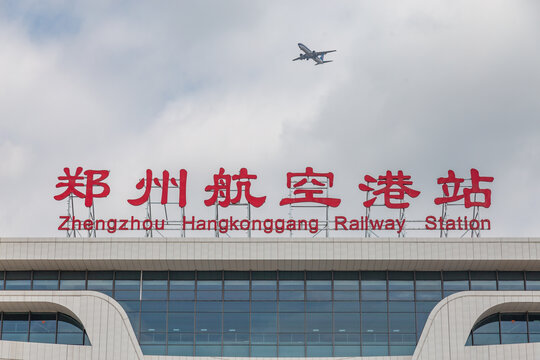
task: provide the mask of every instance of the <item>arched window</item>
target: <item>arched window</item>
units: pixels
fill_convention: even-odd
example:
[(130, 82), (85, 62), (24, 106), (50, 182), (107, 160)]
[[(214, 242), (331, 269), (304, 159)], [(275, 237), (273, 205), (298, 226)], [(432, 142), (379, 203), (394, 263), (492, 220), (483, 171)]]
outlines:
[(28, 342), (76, 345), (91, 345), (83, 326), (75, 319), (65, 314), (52, 312), (48, 313), (34, 312), (18, 313), (4, 312), (0, 313), (1, 321), (1, 329), (0, 336), (1, 340)]

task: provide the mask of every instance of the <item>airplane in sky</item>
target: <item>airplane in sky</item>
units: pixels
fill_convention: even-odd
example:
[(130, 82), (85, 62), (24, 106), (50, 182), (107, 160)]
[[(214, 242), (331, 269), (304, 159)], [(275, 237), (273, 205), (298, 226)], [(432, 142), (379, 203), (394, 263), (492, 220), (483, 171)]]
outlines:
[(300, 60), (307, 60), (311, 59), (315, 61), (317, 63), (314, 65), (320, 65), (325, 63), (332, 62), (332, 60), (324, 60), (324, 56), (328, 53), (334, 52), (337, 50), (323, 51), (319, 52), (315, 51), (311, 51), (308, 47), (301, 43), (298, 43), (298, 47), (304, 52), (304, 54), (300, 54), (298, 58), (293, 59), (293, 61)]

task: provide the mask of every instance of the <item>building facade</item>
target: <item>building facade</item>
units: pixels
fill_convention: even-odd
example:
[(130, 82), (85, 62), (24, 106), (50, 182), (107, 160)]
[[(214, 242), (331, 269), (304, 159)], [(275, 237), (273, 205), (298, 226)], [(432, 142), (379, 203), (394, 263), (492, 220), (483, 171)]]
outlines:
[(540, 239), (536, 238), (294, 238), (290, 239), (206, 238), (1, 238), (0, 246), (0, 359), (129, 359), (162, 360), (224, 358), (341, 358), (410, 360), (424, 359), (540, 359)]

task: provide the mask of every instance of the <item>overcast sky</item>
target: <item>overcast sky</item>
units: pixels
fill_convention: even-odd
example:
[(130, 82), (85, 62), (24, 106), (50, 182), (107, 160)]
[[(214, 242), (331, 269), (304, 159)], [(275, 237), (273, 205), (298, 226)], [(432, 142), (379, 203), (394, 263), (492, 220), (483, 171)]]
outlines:
[[(312, 166), (318, 171), (336, 174), (332, 195), (342, 199), (342, 204), (330, 214), (357, 217), (365, 214), (358, 185), (367, 173), (373, 176), (401, 169), (411, 176), (421, 195), (410, 201), (409, 217), (420, 218), (441, 212), (432, 200), (442, 192), (435, 180), (453, 168), (458, 176), (467, 177), (472, 166), (485, 176), (493, 176), (491, 208), (481, 210), (482, 217), (491, 219), (493, 229), (481, 236), (540, 236), (540, 6), (538, 1), (313, 1), (149, 1), (143, 2), (77, 1), (2, 1), (0, 9), (0, 236), (66, 236), (57, 229), (60, 215), (66, 214), (66, 203), (53, 200), (62, 168), (110, 169), (111, 196), (96, 201), (96, 216), (106, 218), (133, 215), (144, 219), (146, 209), (129, 206), (126, 200), (141, 195), (134, 185), (148, 167), (155, 171), (188, 169), (188, 214), (211, 219), (215, 213), (203, 206), (204, 190), (222, 165), (231, 174), (244, 167), (259, 177), (252, 185), (253, 195), (268, 196), (264, 207), (253, 211), (253, 217), (288, 217), (288, 209), (277, 204), (287, 194), (286, 173)], [(290, 61), (299, 54), (298, 41), (316, 50), (338, 49), (327, 57), (335, 62), (315, 67), (312, 62)]]

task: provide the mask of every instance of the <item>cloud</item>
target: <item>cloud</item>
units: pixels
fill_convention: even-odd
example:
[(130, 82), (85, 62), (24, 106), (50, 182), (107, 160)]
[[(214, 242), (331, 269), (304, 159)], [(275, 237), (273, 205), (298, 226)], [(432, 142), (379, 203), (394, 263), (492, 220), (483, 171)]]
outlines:
[[(126, 199), (138, 195), (134, 185), (147, 167), (156, 171), (188, 168), (190, 179), (190, 212), (211, 215), (201, 204), (206, 195), (203, 190), (221, 165), (232, 173), (244, 166), (259, 175), (257, 190), (268, 196), (267, 205), (256, 213), (286, 216), (286, 210), (276, 205), (285, 194), (285, 173), (311, 166), (320, 171), (334, 171), (336, 179), (334, 194), (344, 198), (340, 212), (364, 213), (357, 186), (365, 174), (378, 175), (388, 169), (407, 171), (423, 193), (411, 206), (411, 217), (439, 211), (431, 200), (441, 192), (435, 180), (451, 169), (463, 177), (474, 166), (484, 175), (495, 176), (493, 208), (482, 212), (498, 225), (489, 235), (537, 235), (538, 227), (532, 219), (540, 193), (533, 181), (540, 175), (538, 162), (540, 73), (540, 50), (536, 44), (539, 22), (532, 3), (493, 1), (488, 8), (482, 1), (342, 2), (339, 7), (316, 1), (259, 3), (242, 1), (131, 3), (93, 2), (89, 3), (53, 2), (44, 6), (32, 1), (17, 4), (0, 19), (0, 76), (4, 81), (0, 93), (0, 152), (21, 174), (40, 173), (39, 180), (17, 174), (18, 181), (1, 191), (3, 214), (10, 213), (10, 226), (1, 223), (3, 235), (55, 235), (56, 216), (64, 212), (64, 205), (53, 200), (55, 180), (65, 165), (111, 169), (111, 197), (96, 204), (99, 216), (115, 216), (136, 211), (126, 205)], [(317, 50), (337, 49), (331, 64), (316, 67), (308, 63), (291, 61), (299, 52), (295, 44), (300, 41)], [(21, 199), (34, 203), (26, 212), (38, 220), (31, 230), (12, 210)]]

